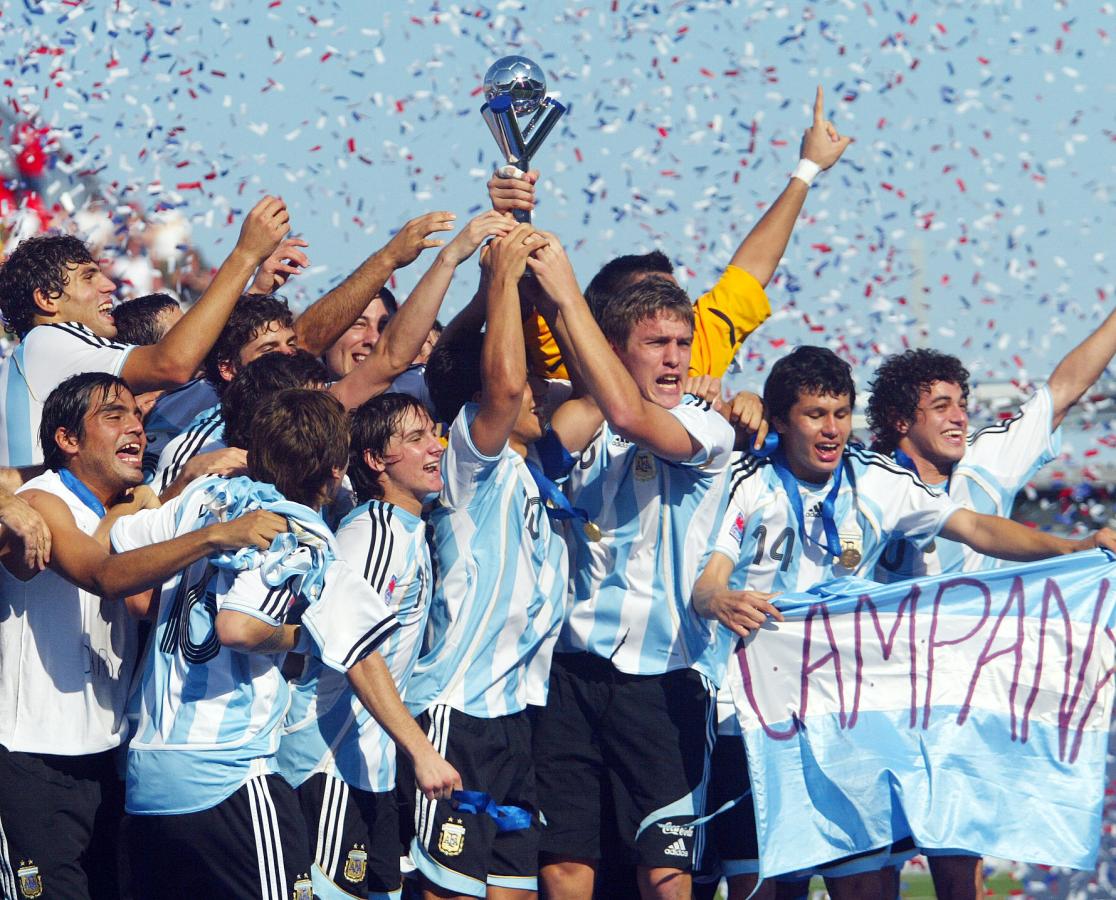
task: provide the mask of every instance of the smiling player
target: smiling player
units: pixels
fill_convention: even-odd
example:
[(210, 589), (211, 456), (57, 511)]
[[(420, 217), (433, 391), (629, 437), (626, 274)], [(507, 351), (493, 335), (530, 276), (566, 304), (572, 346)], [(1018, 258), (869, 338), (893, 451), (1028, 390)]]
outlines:
[[(780, 617), (771, 602), (776, 593), (805, 590), (837, 576), (870, 574), (889, 540), (903, 538), (921, 547), (940, 534), (990, 555), (1022, 561), (1101, 546), (1116, 547), (1116, 536), (1106, 530), (1080, 541), (1064, 540), (998, 517), (983, 515), (960, 507), (886, 456), (849, 444), (855, 389), (849, 365), (825, 348), (802, 346), (777, 362), (765, 382), (764, 401), (780, 442), (777, 451), (765, 457), (741, 455), (732, 467), (730, 501), (712, 553), (693, 591), (694, 610), (703, 617), (718, 619), (728, 630), (719, 636), (720, 658), (726, 659), (737, 639), (761, 627), (769, 616)], [(759, 861), (751, 803), (743, 803), (714, 820), (714, 838), (730, 888), (730, 898), (747, 897), (756, 881)], [(743, 743), (727, 691), (722, 690), (719, 735), (714, 757), (710, 809), (744, 793), (749, 785)], [(888, 846), (873, 854), (864, 854), (823, 867), (828, 889), (835, 900), (879, 896), (884, 889), (878, 871), (890, 856)], [(740, 681), (739, 669), (730, 664), (726, 684)], [(764, 884), (757, 897), (773, 897), (774, 884)]]

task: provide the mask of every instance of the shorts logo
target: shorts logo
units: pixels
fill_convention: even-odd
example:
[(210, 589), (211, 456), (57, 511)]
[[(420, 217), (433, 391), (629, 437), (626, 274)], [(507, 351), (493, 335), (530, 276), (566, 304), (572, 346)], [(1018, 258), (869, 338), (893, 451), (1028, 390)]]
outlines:
[(686, 837), (692, 837), (694, 832), (694, 827), (691, 825), (675, 825), (671, 820), (663, 823), (659, 823), (658, 826), (664, 835), (672, 835)]
[(349, 851), (343, 870), (344, 878), (353, 883), (359, 883), (365, 879), (367, 868), (367, 853), (362, 845), (355, 845), (353, 849)]
[(648, 481), (656, 478), (656, 468), (654, 457), (648, 452), (642, 451), (636, 454), (633, 466), (634, 476), (637, 481)]
[(438, 851), (447, 856), (459, 856), (463, 851), (465, 835), (465, 828), (462, 820), (455, 820), (450, 817), (442, 826), (438, 841)]
[(17, 875), (22, 896), (26, 898), (38, 898), (44, 893), (43, 881), (38, 868), (31, 860), (21, 860)]
[(300, 877), (294, 883), (292, 895), (292, 900), (314, 900), (312, 879), (305, 877)]
[(666, 848), (663, 852), (667, 855), (683, 857), (688, 857), (690, 853), (685, 843), (684, 839), (680, 837)]

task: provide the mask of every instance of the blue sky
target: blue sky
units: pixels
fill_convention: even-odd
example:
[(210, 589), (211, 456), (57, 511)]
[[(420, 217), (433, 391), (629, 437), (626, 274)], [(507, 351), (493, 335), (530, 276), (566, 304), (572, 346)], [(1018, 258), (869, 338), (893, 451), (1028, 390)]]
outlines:
[[(7, 4), (0, 19), (5, 98), (67, 132), (67, 146), (123, 199), (176, 206), (193, 222), (195, 241), (216, 261), (234, 243), (240, 215), (264, 192), (283, 193), (298, 231), (310, 241), (314, 267), (291, 293), (296, 303), (319, 295), (388, 238), (391, 228), (425, 209), (478, 212), (497, 150), (478, 113), (480, 77), (495, 57), (518, 51), (544, 64), (551, 87), (572, 110), (537, 159), (545, 172), (537, 221), (565, 239), (583, 282), (611, 255), (659, 247), (674, 259), (693, 294), (708, 286), (792, 169), (815, 83), (824, 84), (831, 118), (857, 141), (815, 188), (770, 295), (777, 314), (749, 344), (745, 380), (759, 380), (769, 362), (796, 342), (826, 343), (843, 353), (865, 378), (881, 354), (922, 342), (961, 354), (979, 379), (1040, 378), (1110, 310), (1116, 288), (1111, 268), (1116, 90), (1105, 67), (1116, 25), (1112, 4), (835, 2), (799, 5), (754, 2), (442, 3), (149, 2), (24, 2)], [(446, 303), (455, 310), (471, 292), (472, 273), (465, 272)], [(419, 277), (421, 262), (398, 276), (404, 292)]]

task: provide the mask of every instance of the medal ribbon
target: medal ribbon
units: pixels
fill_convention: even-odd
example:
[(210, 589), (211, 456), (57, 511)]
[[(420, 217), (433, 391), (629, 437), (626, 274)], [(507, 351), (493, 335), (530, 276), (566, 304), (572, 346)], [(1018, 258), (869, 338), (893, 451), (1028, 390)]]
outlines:
[(525, 464), (535, 482), (540, 494), (544, 501), (544, 507), (549, 517), (553, 520), (579, 519), (584, 523), (589, 523), (589, 515), (584, 509), (573, 507), (569, 500), (555, 482), (545, 475), (541, 468), (531, 460), (525, 460)]
[[(922, 478), (918, 471), (917, 466), (912, 458), (896, 446), (893, 455), (894, 460), (902, 467), (910, 471), (922, 482)], [(945, 482), (945, 493), (949, 492), (951, 477)], [(933, 490), (939, 490), (938, 485), (926, 485)]]
[(532, 815), (528, 810), (512, 805), (497, 805), (488, 793), (480, 791), (471, 791), (459, 790), (452, 793), (451, 799), (455, 808), (463, 812), (480, 815), (485, 814), (493, 819), (499, 832), (526, 830), (531, 827)]
[(62, 482), (81, 502), (101, 518), (105, 517), (106, 511), (104, 506), (88, 487), (69, 470), (65, 468), (57, 470)]
[(799, 536), (804, 545), (807, 541), (823, 548), (833, 557), (840, 558), (843, 551), (835, 521), (835, 506), (842, 482), (844, 462), (842, 458), (833, 475), (833, 483), (822, 504), (822, 520), (826, 543), (822, 544), (806, 535), (805, 516), (801, 497), (798, 487), (798, 482), (787, 467), (785, 455), (781, 449), (771, 455), (773, 467), (783, 487), (797, 519)]

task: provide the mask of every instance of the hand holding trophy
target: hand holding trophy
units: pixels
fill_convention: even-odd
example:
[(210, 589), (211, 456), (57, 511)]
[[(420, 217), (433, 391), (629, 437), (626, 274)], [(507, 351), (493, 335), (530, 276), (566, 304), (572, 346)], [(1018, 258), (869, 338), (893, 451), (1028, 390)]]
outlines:
[[(488, 70), (484, 79), (484, 91), (487, 101), (480, 109), (507, 164), (501, 169), (500, 174), (510, 177), (519, 177), (530, 168), (531, 160), (566, 111), (566, 106), (546, 95), (545, 75), (534, 61), (521, 56), (509, 56), (497, 60)], [(529, 210), (514, 210), (517, 221), (529, 222), (531, 218)], [(528, 117), (529, 121), (521, 128), (517, 117)]]

